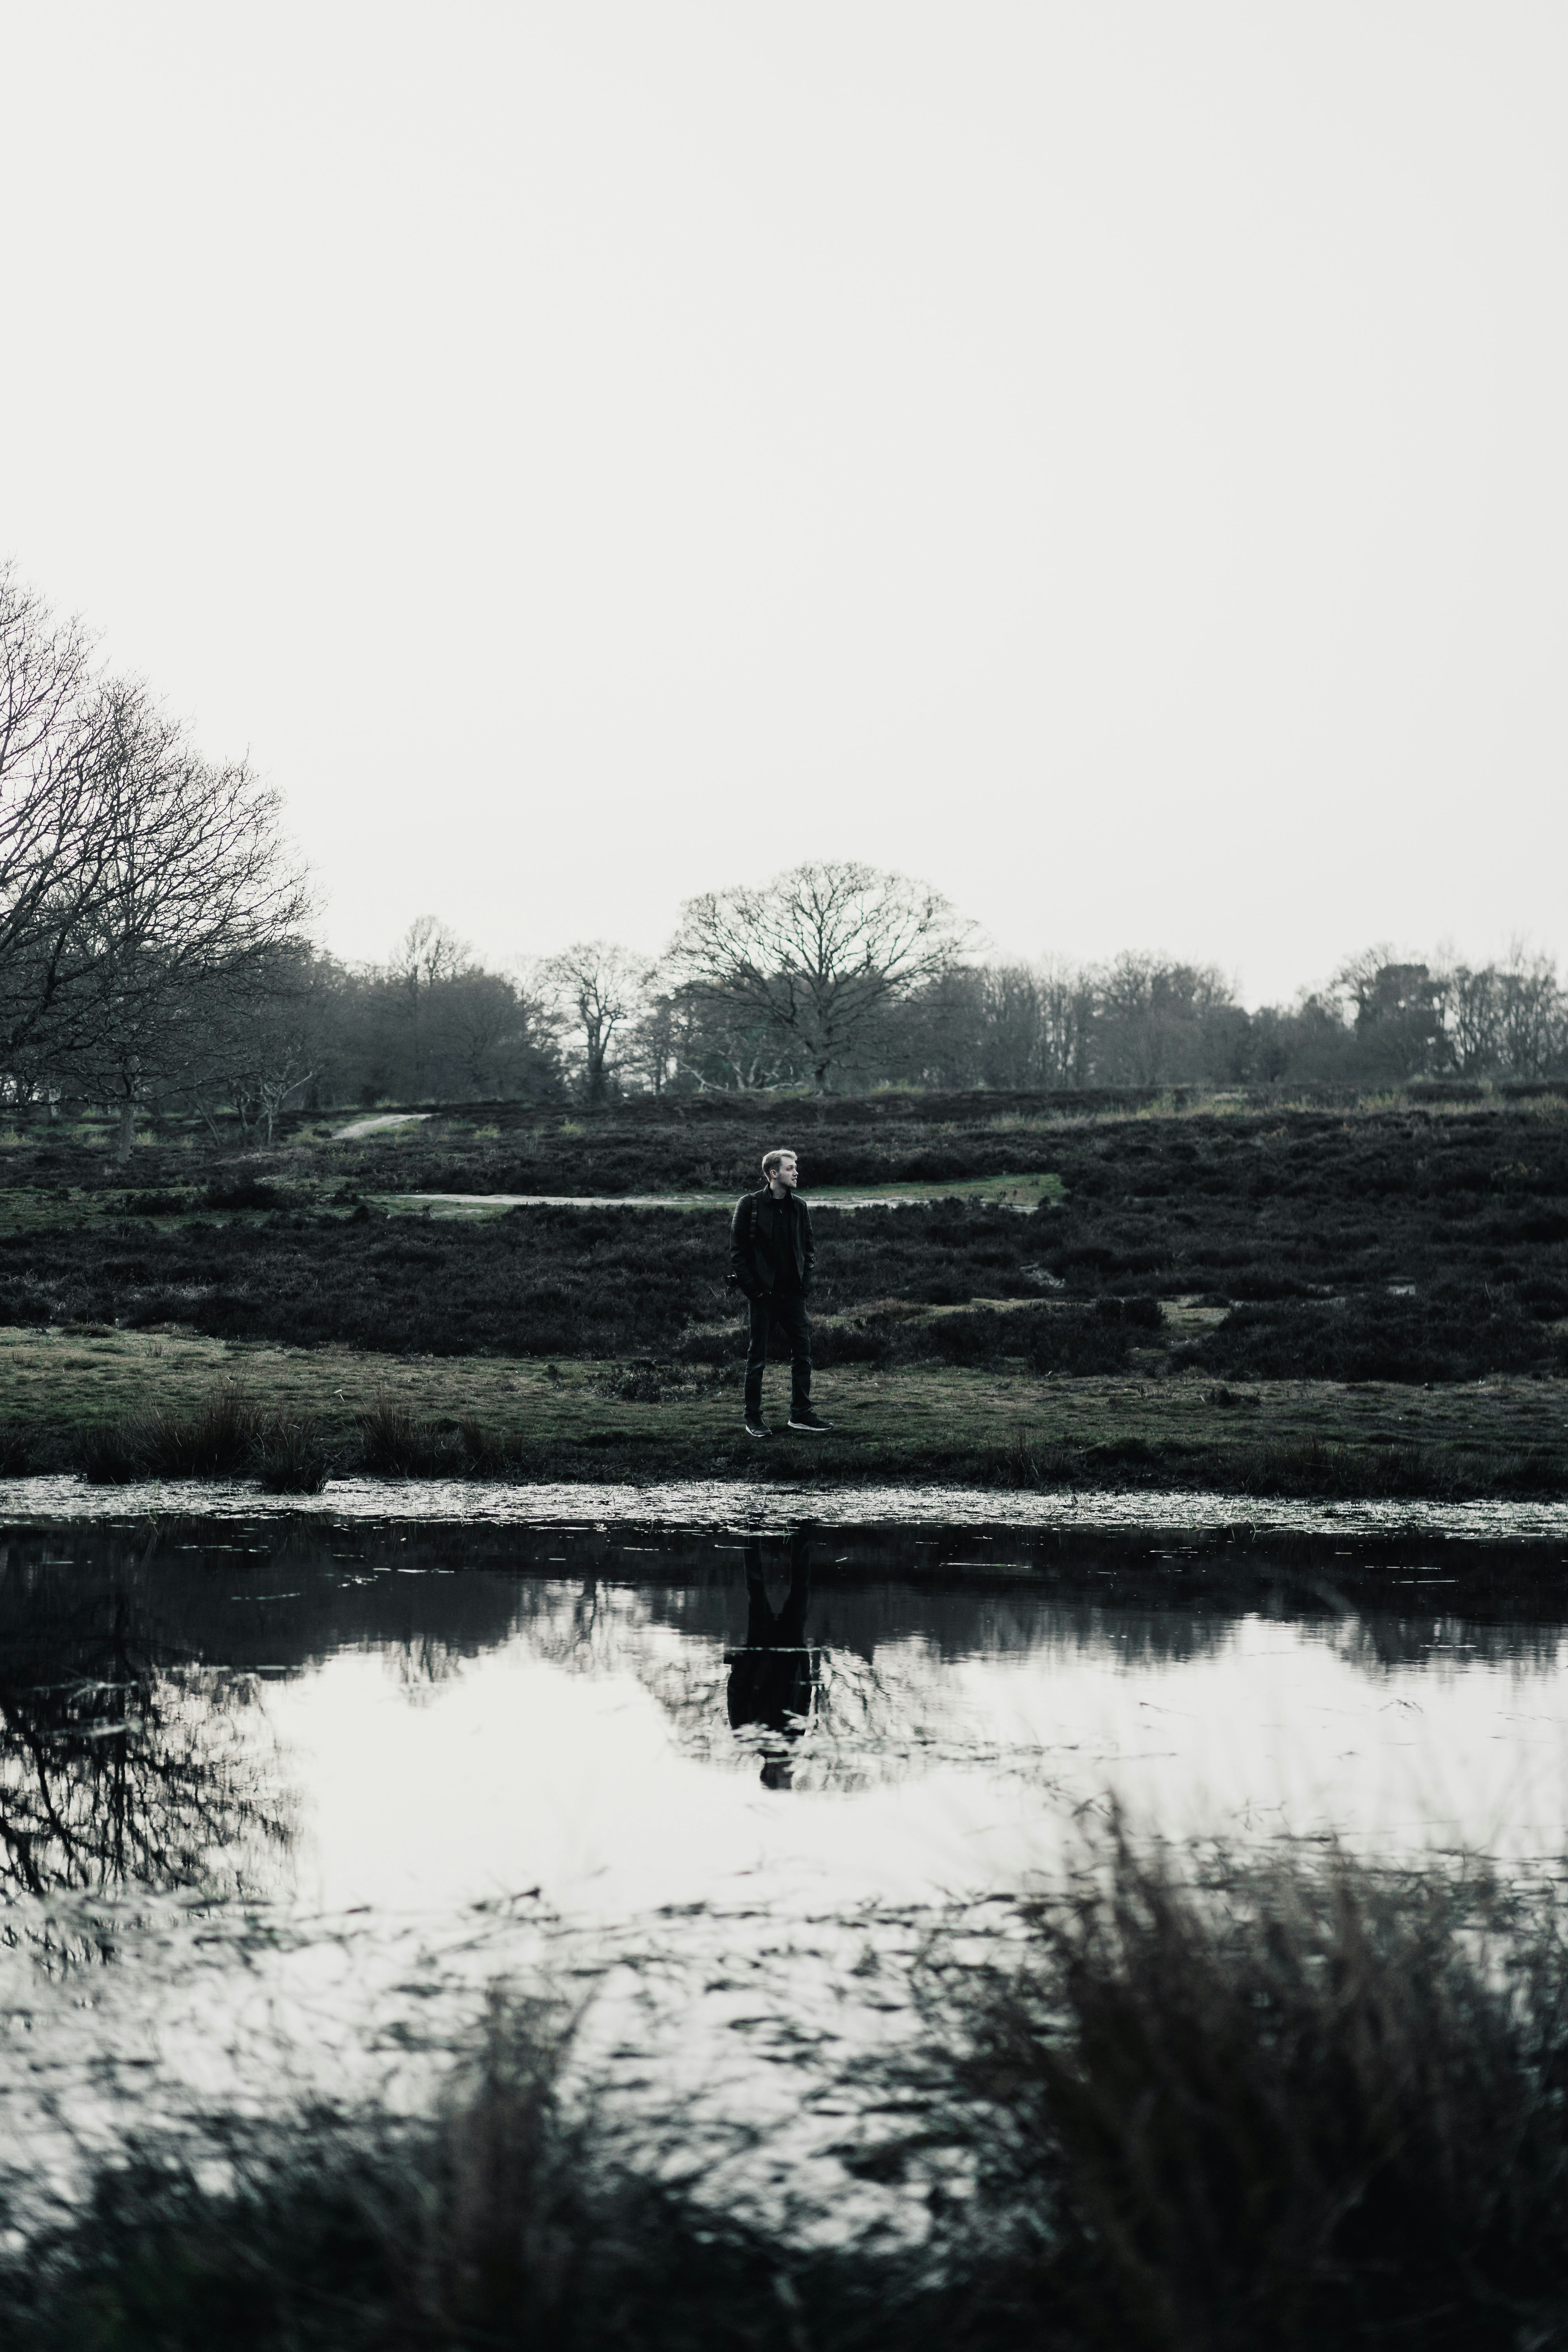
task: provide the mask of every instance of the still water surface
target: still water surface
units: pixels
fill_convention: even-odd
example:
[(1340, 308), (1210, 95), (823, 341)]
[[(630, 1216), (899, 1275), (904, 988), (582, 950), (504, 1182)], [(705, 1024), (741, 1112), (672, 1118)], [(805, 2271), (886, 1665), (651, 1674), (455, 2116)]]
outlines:
[(1479, 1851), (1515, 1869), (1555, 1868), (1568, 1843), (1568, 1542), (1468, 1540), (1416, 1527), (1380, 1536), (977, 1525), (902, 1527), (467, 1523), (260, 1511), (252, 1500), (222, 1517), (16, 1523), (0, 1540), (0, 1848), (9, 2099), (21, 2102), (102, 2060), (166, 2063), (173, 2032), (186, 2079), (226, 2090), (263, 2028), (298, 2067), (364, 2040), (365, 2021), (538, 1958), (547, 1936), (608, 1951), (635, 1938), (736, 1960), (784, 1934), (918, 1916), (923, 1907), (1012, 1894), (1064, 1866), (1114, 1803), (1143, 1828), (1233, 1845), (1332, 1838), (1376, 1856)]

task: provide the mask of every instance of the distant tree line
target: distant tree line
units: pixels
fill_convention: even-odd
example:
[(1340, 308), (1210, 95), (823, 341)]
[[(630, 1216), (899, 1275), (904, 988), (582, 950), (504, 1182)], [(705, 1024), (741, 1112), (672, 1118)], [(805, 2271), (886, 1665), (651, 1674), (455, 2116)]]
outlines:
[(139, 685), (102, 674), (79, 627), (58, 623), (8, 571), (0, 570), (0, 1082), (16, 1107), (86, 1102), (111, 1110), (122, 1157), (144, 1109), (177, 1108), (269, 1138), (282, 1108), (508, 1098), (558, 1100), (770, 1088), (1049, 1091), (1184, 1085), (1394, 1084), (1419, 1077), (1541, 1080), (1568, 1072), (1568, 1003), (1550, 958), (1517, 949), (1499, 962), (1413, 961), (1380, 946), (1347, 961), (1325, 988), (1249, 1013), (1217, 968), (1128, 950), (1103, 964), (986, 960), (973, 927), (929, 886), (852, 862), (822, 862), (688, 901), (664, 956), (651, 961), (602, 939), (494, 971), (432, 916), (414, 921), (386, 963), (349, 966), (311, 941), (307, 882), (280, 834), (279, 799), (244, 763), (213, 764)]
[(1026, 1092), (1178, 1086), (1394, 1085), (1418, 1078), (1542, 1080), (1568, 1074), (1568, 1001), (1550, 958), (1519, 950), (1495, 963), (1413, 962), (1381, 946), (1348, 961), (1327, 986), (1283, 1005), (1247, 1011), (1218, 969), (1130, 950), (1102, 964), (988, 960), (975, 951), (973, 931), (935, 893), (899, 877), (845, 864), (802, 866), (765, 886), (692, 900), (665, 957), (652, 961), (603, 940), (501, 974), (487, 970), (430, 918), (415, 925), (388, 965), (353, 971), (320, 961), (315, 1099), (326, 1103), (519, 1097), (587, 1100), (776, 1087), (858, 1091), (884, 1086)]

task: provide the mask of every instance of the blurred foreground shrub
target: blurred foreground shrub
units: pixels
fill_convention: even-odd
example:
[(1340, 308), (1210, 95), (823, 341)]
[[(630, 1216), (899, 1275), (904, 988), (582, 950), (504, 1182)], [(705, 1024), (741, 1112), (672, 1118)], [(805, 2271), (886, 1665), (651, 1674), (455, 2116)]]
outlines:
[(1321, 1866), (1285, 1861), (1216, 1874), (1200, 1889), (1122, 1842), (1093, 1881), (1026, 1912), (1026, 1940), (1003, 1967), (933, 1962), (925, 1990), (926, 2035), (909, 2083), (929, 2115), (950, 2120), (973, 2165), (989, 2258), (1013, 2305), (1070, 2315), (1071, 2341), (1192, 2352), (1408, 2344), (1459, 2347), (1560, 2343), (1568, 2315), (1568, 1964), (1560, 1897), (1531, 1909), (1439, 1866), (1385, 1877), (1334, 1858)]

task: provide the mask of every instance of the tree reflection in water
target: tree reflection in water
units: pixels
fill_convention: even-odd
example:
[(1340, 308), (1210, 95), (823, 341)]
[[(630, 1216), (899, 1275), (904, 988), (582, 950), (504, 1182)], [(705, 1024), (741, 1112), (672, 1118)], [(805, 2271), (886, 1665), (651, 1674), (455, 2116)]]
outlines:
[(14, 1907), (0, 1937), (16, 1941), (18, 1898), (195, 1891), (216, 1899), (255, 1892), (293, 1835), (288, 1810), (256, 1739), (261, 1722), (252, 1675), (196, 1663), (162, 1636), (131, 1591), (91, 1585), (79, 1597), (52, 1581), (30, 1590), (3, 1578), (5, 1607), (0, 1625), (0, 1898)]
[[(1346, 1549), (1346, 1539), (988, 1535), (983, 1530), (799, 1529), (785, 1564), (781, 1536), (749, 1540), (742, 1529), (317, 1525), (270, 1520), (260, 1507), (253, 1523), (170, 1521), (61, 1530), (0, 1528), (0, 1895), (16, 1925), (29, 1900), (174, 1892), (188, 1896), (277, 1894), (291, 1841), (291, 1806), (258, 1697), (258, 1675), (305, 1675), (347, 1650), (381, 1655), (409, 1697), (433, 1696), (468, 1664), (513, 1643), (575, 1675), (635, 1678), (655, 1701), (686, 1757), (749, 1774), (770, 1762), (772, 1784), (843, 1794), (940, 1767), (979, 1767), (1052, 1786), (1058, 1769), (1049, 1731), (999, 1719), (995, 1694), (957, 1665), (1026, 1663), (1047, 1675), (1114, 1659), (1118, 1670), (1219, 1657), (1245, 1619), (1260, 1614), (1323, 1642), (1377, 1684), (1404, 1665), (1486, 1664), (1550, 1667), (1564, 1640), (1555, 1548), (1465, 1545), (1444, 1557), (1393, 1538)], [(760, 1591), (773, 1625), (749, 1622)]]

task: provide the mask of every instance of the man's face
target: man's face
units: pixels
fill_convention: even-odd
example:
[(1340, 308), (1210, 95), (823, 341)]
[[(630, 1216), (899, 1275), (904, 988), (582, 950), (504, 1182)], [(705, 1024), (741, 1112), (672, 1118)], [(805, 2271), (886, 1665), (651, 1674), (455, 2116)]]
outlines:
[(792, 1152), (783, 1154), (773, 1171), (773, 1182), (793, 1192), (798, 1181), (796, 1156)]

